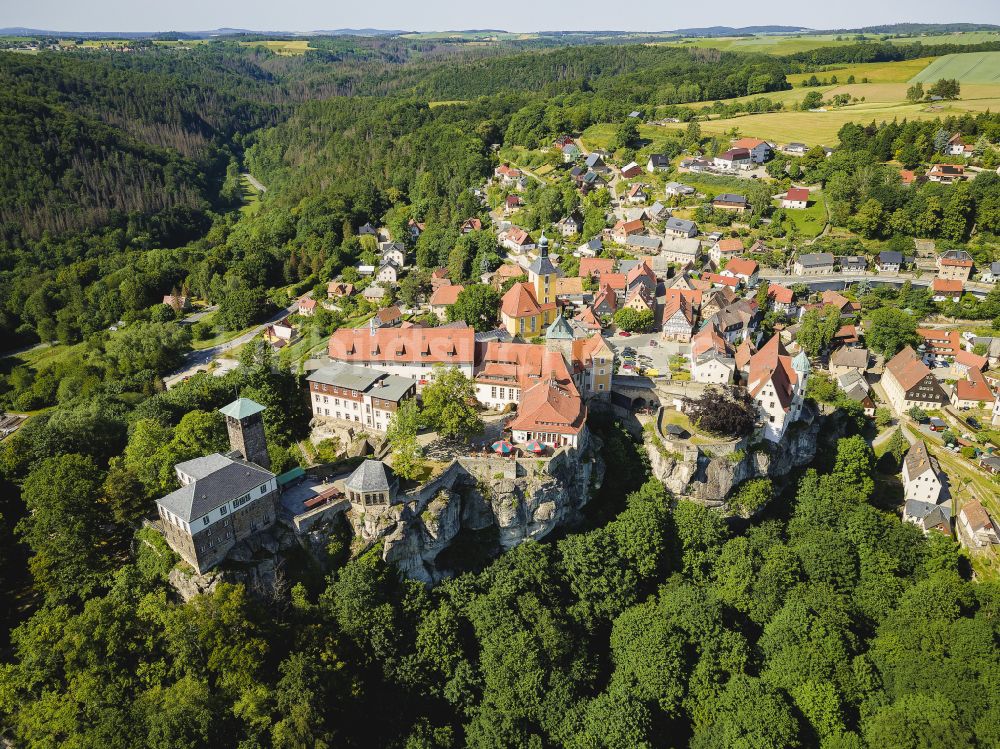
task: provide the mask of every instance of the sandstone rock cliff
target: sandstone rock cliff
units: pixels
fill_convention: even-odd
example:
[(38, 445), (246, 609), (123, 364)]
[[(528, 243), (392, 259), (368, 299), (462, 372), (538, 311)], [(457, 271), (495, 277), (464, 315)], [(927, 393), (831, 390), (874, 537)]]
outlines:
[(823, 420), (814, 409), (808, 407), (803, 413), (805, 418), (790, 426), (780, 444), (762, 440), (754, 442), (749, 438), (722, 445), (691, 446), (689, 442), (677, 442), (647, 437), (645, 444), (653, 475), (664, 483), (671, 492), (678, 496), (701, 502), (712, 507), (721, 507), (734, 489), (747, 480), (763, 477), (780, 479), (796, 468), (810, 463), (815, 458), (818, 437)]

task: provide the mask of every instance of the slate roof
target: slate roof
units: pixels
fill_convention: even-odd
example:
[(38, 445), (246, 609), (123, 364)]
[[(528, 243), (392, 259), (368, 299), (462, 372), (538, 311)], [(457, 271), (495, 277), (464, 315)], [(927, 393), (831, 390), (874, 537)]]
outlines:
[(190, 523), (224, 504), (245, 494), (275, 477), (273, 473), (247, 461), (216, 453), (179, 464), (175, 468), (193, 478), (192, 482), (159, 499), (157, 503), (185, 521)]
[(365, 461), (345, 480), (345, 486), (350, 490), (358, 492), (390, 491), (390, 473), (385, 464), (380, 461), (370, 459)]
[(239, 398), (220, 409), (220, 413), (235, 419), (240, 420), (257, 413), (264, 411), (265, 407), (248, 398)]
[(878, 258), (880, 264), (903, 264), (903, 256), (901, 252), (895, 251), (880, 251)]
[(798, 261), (803, 267), (811, 267), (827, 265), (833, 266), (834, 262), (834, 256), (830, 253), (807, 253), (799, 256)]
[(867, 369), (869, 358), (869, 351), (865, 348), (842, 347), (834, 351), (830, 360), (831, 366), (851, 367), (863, 370)]
[(669, 230), (680, 231), (690, 233), (691, 230), (696, 228), (695, 222), (688, 220), (671, 217), (666, 221), (666, 228)]
[(339, 387), (362, 392), (383, 377), (386, 373), (366, 367), (343, 363), (339, 363), (334, 365), (320, 368), (314, 371), (307, 377), (307, 381)]
[(939, 469), (937, 459), (930, 455), (925, 444), (922, 440), (914, 443), (907, 453), (904, 459), (907, 469), (907, 473), (911, 480), (930, 470), (937, 476), (939, 473)]

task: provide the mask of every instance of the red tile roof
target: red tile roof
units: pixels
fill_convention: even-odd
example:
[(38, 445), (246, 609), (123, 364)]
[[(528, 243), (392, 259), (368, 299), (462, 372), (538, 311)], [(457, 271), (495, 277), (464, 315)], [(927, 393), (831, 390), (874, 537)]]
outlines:
[(967, 401), (994, 402), (994, 395), (982, 374), (980, 370), (973, 368), (967, 372), (968, 379), (958, 380), (955, 384), (955, 393), (958, 400)]
[(955, 355), (955, 363), (975, 369), (981, 372), (985, 369), (988, 363), (987, 357), (981, 356), (964, 349), (959, 349)]
[(330, 359), (355, 363), (371, 362), (378, 363), (440, 363), (472, 365), (474, 361), (475, 333), (474, 328), (381, 328), (372, 333), (368, 327), (362, 328), (340, 328), (331, 335), (328, 347)]
[(584, 277), (614, 272), (614, 260), (610, 258), (585, 258), (580, 259), (578, 275)]
[(540, 314), (543, 309), (554, 308), (555, 304), (540, 305), (538, 301), (532, 284), (528, 282), (521, 282), (513, 285), (504, 295), (501, 301), (501, 312), (508, 317), (517, 318)]
[(781, 343), (779, 334), (774, 334), (762, 348), (749, 359), (748, 389), (751, 395), (756, 396), (768, 381), (772, 382), (782, 408), (787, 411), (791, 405), (793, 389), (798, 377), (791, 364), (791, 358)]
[(750, 277), (758, 270), (758, 264), (752, 260), (744, 258), (733, 258), (727, 265), (725, 269), (727, 273), (731, 273), (736, 275)]
[(751, 150), (759, 146), (767, 143), (768, 142), (758, 138), (748, 137), (744, 137), (733, 141), (731, 145), (735, 149), (744, 149)]
[(701, 279), (709, 282), (714, 285), (715, 284), (731, 287), (738, 287), (740, 283), (740, 279), (730, 276), (721, 275), (719, 274), (706, 272), (702, 274)]
[(566, 385), (559, 384), (554, 380), (544, 380), (525, 391), (521, 397), (516, 418), (510, 424), (510, 429), (534, 432), (552, 432), (562, 434), (578, 434), (583, 427), (586, 417), (586, 409), (582, 400), (571, 381)]
[(794, 297), (794, 293), (792, 289), (778, 284), (770, 283), (768, 289), (768, 297), (781, 304), (792, 304)]
[[(960, 279), (945, 279), (935, 278), (932, 282), (932, 289), (935, 294), (947, 294), (945, 295), (962, 294), (964, 286)], [(963, 261), (954, 261), (957, 263)]]
[(717, 246), (720, 252), (724, 254), (729, 253), (738, 253), (743, 251), (744, 249), (743, 241), (738, 238), (728, 238), (724, 239), (720, 239), (717, 243)]
[(886, 365), (886, 371), (892, 375), (903, 390), (907, 391), (927, 375), (930, 374), (930, 370), (911, 347), (906, 347), (894, 356)]
[(432, 306), (448, 306), (453, 305), (456, 301), (458, 296), (464, 289), (464, 285), (444, 285), (437, 288), (430, 297), (429, 304)]
[(790, 201), (799, 201), (808, 202), (810, 194), (808, 189), (802, 188), (791, 188), (786, 193), (783, 200)]

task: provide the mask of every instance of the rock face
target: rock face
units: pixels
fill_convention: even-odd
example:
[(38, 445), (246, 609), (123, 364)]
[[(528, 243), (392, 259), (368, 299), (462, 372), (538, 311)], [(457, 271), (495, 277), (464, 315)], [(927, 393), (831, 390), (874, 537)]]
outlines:
[(392, 505), (379, 517), (354, 517), (353, 511), (348, 515), (357, 534), (367, 541), (381, 536), (384, 542), (383, 558), (394, 563), (409, 577), (430, 583), (440, 581), (449, 571), (438, 566), (436, 560), (462, 530), (477, 531), (495, 527), (500, 548), (507, 550), (526, 540), (543, 538), (557, 527), (577, 521), (579, 512), (603, 480), (604, 468), (595, 439), (591, 437), (590, 444), (578, 451), (563, 451), (550, 460), (495, 458), (461, 458), (439, 478), (399, 504)]
[(807, 408), (803, 413), (804, 418), (791, 426), (779, 444), (763, 440), (753, 444), (749, 438), (722, 445), (673, 449), (673, 444), (668, 441), (661, 442), (663, 449), (650, 439), (645, 440), (645, 447), (650, 460), (653, 475), (664, 483), (675, 495), (698, 501), (710, 507), (722, 507), (732, 490), (747, 480), (764, 477), (779, 479), (798, 467), (808, 464), (815, 457), (818, 437), (823, 420), (815, 410)]

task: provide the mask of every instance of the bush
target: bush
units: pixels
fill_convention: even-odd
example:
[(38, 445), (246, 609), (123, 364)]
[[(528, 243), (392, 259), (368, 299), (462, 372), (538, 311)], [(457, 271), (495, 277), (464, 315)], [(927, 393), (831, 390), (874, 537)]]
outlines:
[(697, 427), (713, 434), (734, 438), (748, 435), (753, 431), (757, 416), (757, 408), (751, 396), (744, 390), (731, 387), (722, 390), (709, 386), (698, 399), (685, 398), (685, 411)]

